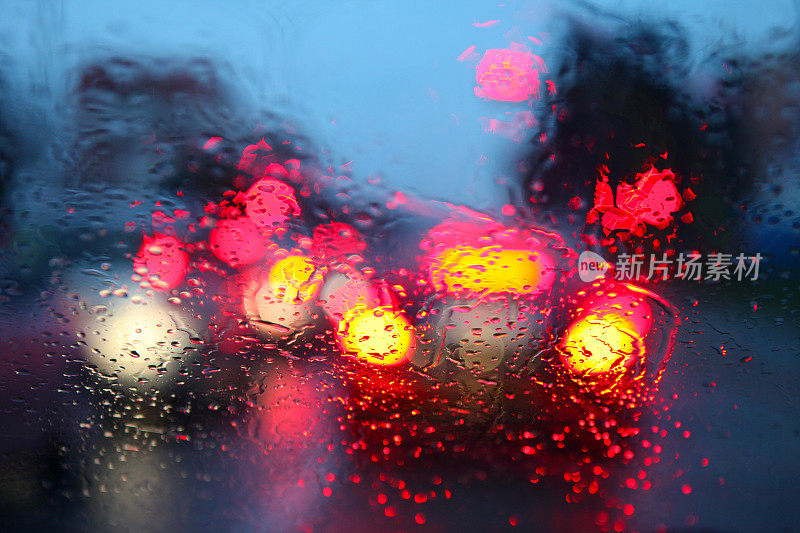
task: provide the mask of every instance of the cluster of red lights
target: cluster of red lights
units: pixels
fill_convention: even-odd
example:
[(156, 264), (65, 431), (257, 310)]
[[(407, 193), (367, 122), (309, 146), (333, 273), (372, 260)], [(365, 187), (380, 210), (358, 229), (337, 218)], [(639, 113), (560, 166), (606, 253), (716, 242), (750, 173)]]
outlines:
[[(364, 237), (351, 225), (334, 221), (308, 228), (303, 218), (302, 199), (314, 188), (298, 160), (277, 161), (269, 143), (263, 140), (244, 149), (232, 190), (220, 202), (207, 204), (200, 226), (209, 230), (205, 240), (186, 242), (164, 218), (158, 219), (158, 232), (146, 236), (134, 260), (134, 280), (144, 289), (165, 293), (180, 293), (192, 269), (224, 276), (225, 299), (233, 302), (231, 313), (262, 339), (277, 344), (314, 331), (333, 341), (341, 354), (365, 363), (351, 367), (350, 383), (362, 393), (355, 400), (363, 411), (378, 407), (399, 411), (403, 401), (411, 402), (410, 420), (428, 395), (417, 378), (456, 358), (477, 381), (494, 379), (507, 358), (525, 358), (549, 350), (548, 371), (533, 378), (555, 403), (566, 404), (587, 392), (592, 402), (571, 402), (584, 411), (578, 416), (564, 415), (551, 435), (555, 447), (563, 448), (566, 434), (581, 434), (604, 447), (604, 458), (630, 454), (614, 438), (638, 433), (637, 429), (598, 420), (611, 407), (629, 408), (652, 400), (662, 362), (669, 354), (674, 329), (657, 334), (668, 339), (660, 345), (652, 339), (659, 308), (675, 311), (656, 294), (641, 287), (602, 278), (588, 285), (576, 282), (576, 255), (557, 234), (531, 226), (509, 227), (484, 214), (458, 208), (420, 239), (421, 259), (417, 273), (409, 273), (418, 290), (395, 289), (363, 265), (369, 252)], [(606, 178), (599, 180), (589, 222), (600, 222), (606, 235), (620, 230), (641, 235), (648, 225), (663, 230), (691, 193), (678, 194), (674, 173), (652, 169), (637, 176), (635, 184), (620, 184), (614, 196)], [(522, 102), (539, 97), (540, 74), (547, 72), (543, 60), (518, 44), (507, 49), (487, 51), (477, 68), (475, 95), (502, 102)], [(587, 461), (564, 479), (573, 484), (572, 502), (598, 491), (598, 480), (609, 476), (603, 467)], [(434, 428), (410, 426), (402, 438), (396, 428), (369, 420), (385, 457), (392, 455), (388, 443), (434, 432)], [(487, 129), (513, 138), (533, 124), (532, 113), (517, 114), (510, 130), (492, 118)], [(544, 447), (527, 433), (507, 438), (526, 455), (533, 455)], [(440, 300), (448, 315), (425, 304), (412, 316), (408, 300)], [(388, 208), (402, 208), (409, 200), (399, 191)], [(602, 530), (617, 529), (606, 514), (597, 518)], [(534, 484), (547, 473), (543, 466), (530, 479)], [(415, 501), (435, 497), (437, 492), (415, 494)], [(620, 505), (625, 516), (631, 516), (633, 507)], [(221, 141), (214, 137), (205, 146), (210, 149)], [(642, 475), (632, 483), (650, 484)], [(386, 506), (386, 516), (394, 516), (394, 507)], [(418, 513), (415, 521), (425, 523), (425, 515)]]
[[(134, 279), (144, 288), (167, 293), (180, 287), (193, 264), (205, 263), (192, 260), (192, 253), (208, 252), (228, 269), (204, 267), (227, 276), (229, 295), (237, 302), (235, 311), (261, 336), (275, 340), (300, 334), (324, 315), (342, 352), (374, 365), (403, 365), (430, 347), (418, 341), (412, 317), (407, 317), (396, 294), (369, 269), (362, 268), (367, 243), (353, 226), (339, 222), (320, 224), (305, 235), (296, 190), (306, 186), (297, 161), (275, 163), (268, 144), (262, 141), (246, 148), (239, 164), (241, 190), (230, 191), (221, 202), (208, 204), (201, 224), (210, 228), (206, 241), (184, 244), (171, 226), (159, 223), (160, 233), (145, 238), (134, 260)], [(424, 293), (459, 299), (475, 306), (508, 299), (531, 302), (545, 314), (564, 303), (555, 303), (555, 287), (569, 285), (575, 265), (564, 267), (558, 263), (573, 261), (576, 254), (566, 248), (558, 235), (534, 227), (510, 228), (485, 215), (461, 208), (429, 231), (419, 244), (424, 253), (418, 277)], [(560, 331), (540, 334), (542, 343), (556, 335), (560, 362), (576, 380), (590, 379), (607, 384), (610, 375), (617, 380), (646, 357), (646, 338), (653, 324), (652, 311), (642, 290), (621, 287), (601, 280), (595, 292), (563, 309), (573, 320)], [(638, 189), (653, 192), (670, 185), (668, 173), (646, 173)], [(646, 223), (661, 224), (671, 207), (659, 207), (660, 211), (643, 210), (636, 215)], [(497, 328), (495, 336), (509, 335), (502, 342), (514, 339), (514, 327)], [(480, 320), (482, 315), (463, 314), (461, 322)], [(603, 217), (617, 216), (614, 210), (602, 207)], [(491, 324), (467, 323), (470, 328), (489, 328)], [(459, 327), (458, 323), (441, 325), (444, 330)], [(281, 247), (288, 237), (294, 247)], [(511, 321), (523, 321), (521, 315)]]

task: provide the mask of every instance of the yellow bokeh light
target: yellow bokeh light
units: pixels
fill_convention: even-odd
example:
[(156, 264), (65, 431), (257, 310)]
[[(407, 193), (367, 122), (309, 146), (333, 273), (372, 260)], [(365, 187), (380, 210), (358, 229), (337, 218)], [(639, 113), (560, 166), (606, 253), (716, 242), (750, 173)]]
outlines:
[(456, 246), (443, 251), (433, 256), (430, 268), (431, 279), (438, 289), (453, 292), (467, 291), (475, 293), (483, 292), (496, 293), (534, 294), (545, 290), (553, 282), (547, 271), (549, 259), (542, 254), (531, 250), (507, 249), (495, 245), (479, 248), (468, 246)]
[(370, 363), (385, 366), (397, 365), (408, 360), (415, 345), (415, 337), (413, 329), (406, 317), (401, 313), (389, 307), (378, 307), (374, 308), (358, 308), (348, 311), (345, 315), (339, 329), (338, 336), (341, 347), (345, 353)]
[(575, 374), (593, 376), (615, 372), (620, 372), (644, 355), (643, 341), (633, 322), (617, 314), (607, 313), (602, 315), (592, 314), (585, 317), (572, 324), (568, 329), (560, 350), (562, 362)]
[(276, 262), (271, 268), (268, 275), (268, 286), (279, 302), (285, 303), (306, 302), (314, 298), (324, 281), (317, 271), (316, 267), (312, 260), (306, 257), (297, 255), (290, 255)]

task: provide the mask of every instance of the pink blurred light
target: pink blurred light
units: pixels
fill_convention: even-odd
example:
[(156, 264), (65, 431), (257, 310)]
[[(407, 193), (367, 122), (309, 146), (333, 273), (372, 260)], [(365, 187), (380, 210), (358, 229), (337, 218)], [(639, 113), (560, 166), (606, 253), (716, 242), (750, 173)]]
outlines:
[(255, 224), (247, 217), (241, 217), (237, 219), (227, 219), (219, 221), (216, 227), (209, 233), (209, 245), (212, 252), (216, 257), (233, 267), (237, 267), (252, 264), (264, 258), (270, 249), (270, 245)]
[(506, 102), (521, 102), (531, 97), (539, 99), (539, 71), (546, 71), (543, 61), (528, 50), (524, 46), (512, 44), (511, 48), (505, 49), (493, 49), (487, 50), (477, 67), (476, 78), (478, 85), (475, 89), (476, 96)]

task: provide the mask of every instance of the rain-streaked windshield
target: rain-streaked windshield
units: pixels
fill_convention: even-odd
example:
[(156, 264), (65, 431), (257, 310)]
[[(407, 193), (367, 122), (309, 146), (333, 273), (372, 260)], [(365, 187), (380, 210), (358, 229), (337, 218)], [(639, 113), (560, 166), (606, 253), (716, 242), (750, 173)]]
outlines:
[(796, 2), (435, 2), (32, 2), (0, 1), (0, 507), (0, 530), (129, 531), (669, 531), (793, 531), (800, 527), (798, 292), (800, 244), (800, 27)]

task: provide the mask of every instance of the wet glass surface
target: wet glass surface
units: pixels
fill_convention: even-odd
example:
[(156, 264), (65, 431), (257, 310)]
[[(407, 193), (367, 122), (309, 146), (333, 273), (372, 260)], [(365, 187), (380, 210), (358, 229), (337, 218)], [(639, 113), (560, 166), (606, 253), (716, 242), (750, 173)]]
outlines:
[(131, 531), (428, 531), (796, 531), (800, 517), (800, 401), (798, 305), (800, 102), (798, 6), (793, 2), (686, 3), (446, 2), (428, 5), (400, 2), (198, 3), (12, 2), (0, 2), (0, 323), (0, 530)]

